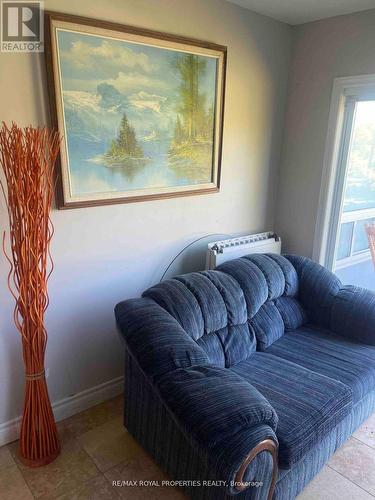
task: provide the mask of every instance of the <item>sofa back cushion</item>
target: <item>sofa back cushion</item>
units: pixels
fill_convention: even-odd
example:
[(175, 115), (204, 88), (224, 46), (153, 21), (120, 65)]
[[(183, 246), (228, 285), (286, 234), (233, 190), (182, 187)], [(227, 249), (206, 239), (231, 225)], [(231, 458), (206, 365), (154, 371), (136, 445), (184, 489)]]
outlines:
[(286, 329), (298, 327), (306, 321), (306, 316), (296, 297), (298, 293), (298, 276), (291, 262), (282, 256), (270, 254), (254, 254), (226, 262), (213, 271), (196, 272), (180, 276), (156, 285), (145, 292), (143, 296), (152, 299), (171, 314), (180, 324), (187, 334), (203, 348), (211, 362), (217, 366), (229, 367), (248, 358), (256, 349), (264, 350), (283, 335)]
[(307, 321), (307, 317), (297, 298), (298, 294), (298, 275), (290, 261), (282, 256), (274, 254), (252, 254), (223, 264), (217, 268), (230, 275), (239, 282), (244, 292), (248, 310), (248, 320), (250, 329), (256, 337), (258, 350), (263, 351), (282, 336), (286, 330), (297, 328)]
[(282, 296), (274, 301), (276, 307), (281, 315), (285, 330), (294, 330), (300, 327), (308, 321), (308, 318), (305, 310), (299, 301), (294, 297)]
[(191, 337), (204, 349), (212, 363), (218, 366), (230, 366), (239, 360), (246, 359), (256, 348), (256, 340), (247, 323), (247, 309), (243, 291), (238, 283), (231, 276), (219, 271), (205, 271), (180, 276), (157, 285), (144, 292), (143, 296), (152, 299), (169, 312), (181, 325), (187, 334)]
[(266, 349), (283, 335), (285, 330), (283, 321), (279, 311), (278, 310), (273, 301), (267, 301), (249, 322), (250, 329), (253, 331), (257, 339), (258, 350), (264, 351)]

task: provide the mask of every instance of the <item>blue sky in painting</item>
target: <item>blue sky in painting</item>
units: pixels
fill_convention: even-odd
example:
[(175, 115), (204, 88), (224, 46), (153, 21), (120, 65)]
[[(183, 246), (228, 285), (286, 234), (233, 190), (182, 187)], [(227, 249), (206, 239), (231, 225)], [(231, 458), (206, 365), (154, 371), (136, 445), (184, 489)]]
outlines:
[[(90, 140), (110, 140), (116, 133), (123, 112), (126, 112), (137, 133), (146, 137), (156, 129), (165, 133), (171, 133), (175, 125), (180, 77), (171, 64), (175, 51), (91, 35), (67, 31), (58, 29), (58, 39), (60, 54), (60, 65), (65, 113), (68, 127), (68, 133), (80, 136), (86, 132)], [(207, 108), (213, 105), (216, 73), (216, 59), (202, 56), (206, 62), (206, 71), (200, 82), (200, 92), (204, 94)]]

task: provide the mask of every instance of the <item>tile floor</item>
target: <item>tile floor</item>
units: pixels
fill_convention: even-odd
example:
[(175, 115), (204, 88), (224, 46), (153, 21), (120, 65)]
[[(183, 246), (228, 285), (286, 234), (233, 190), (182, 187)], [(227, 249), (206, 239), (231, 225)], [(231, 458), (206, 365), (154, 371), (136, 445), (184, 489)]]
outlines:
[[(114, 499), (135, 500), (182, 500), (187, 499), (181, 492), (173, 488), (162, 487), (138, 488), (112, 486), (112, 481), (121, 480), (162, 480), (167, 478), (160, 469), (125, 430), (122, 424), (122, 398), (118, 397), (74, 416), (58, 424), (62, 446), (62, 453), (54, 462), (43, 468), (33, 469), (22, 466), (17, 457), (17, 441), (0, 448), (0, 500), (31, 500), (35, 499), (86, 500), (110, 500)], [(362, 500), (375, 498), (375, 413), (332, 458), (327, 465), (298, 498), (298, 500)]]

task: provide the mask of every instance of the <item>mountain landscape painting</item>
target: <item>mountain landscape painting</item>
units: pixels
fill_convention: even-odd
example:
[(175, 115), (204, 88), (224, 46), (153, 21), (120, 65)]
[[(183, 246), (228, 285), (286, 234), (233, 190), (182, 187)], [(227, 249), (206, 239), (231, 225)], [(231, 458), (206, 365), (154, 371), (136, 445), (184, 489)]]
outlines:
[(224, 54), (222, 50), (192, 46), (185, 43), (160, 40), (150, 43), (150, 37), (130, 35), (123, 33), (113, 37), (85, 29), (80, 31), (60, 22), (55, 28), (54, 35), (55, 56), (54, 66), (58, 71), (58, 78), (54, 77), (58, 115), (59, 129), (64, 138), (61, 164), (65, 202), (98, 200), (133, 201), (132, 199), (184, 194), (191, 192), (218, 190), (222, 117), (222, 89)]

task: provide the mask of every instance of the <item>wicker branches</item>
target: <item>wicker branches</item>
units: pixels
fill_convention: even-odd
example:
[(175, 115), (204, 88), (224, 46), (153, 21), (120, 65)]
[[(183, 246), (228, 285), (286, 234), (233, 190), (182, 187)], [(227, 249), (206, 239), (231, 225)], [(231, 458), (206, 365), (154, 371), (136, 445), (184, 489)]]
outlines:
[(44, 324), (44, 314), (48, 305), (47, 282), (53, 266), (49, 251), (49, 246), (53, 233), (53, 227), (49, 216), (54, 189), (53, 168), (59, 149), (59, 135), (44, 128), (27, 127), (22, 129), (14, 124), (9, 128), (3, 123), (0, 133), (0, 162), (5, 178), (1, 184), (7, 205), (10, 230), (10, 256), (6, 253), (5, 240), (5, 232), (3, 238), (3, 249), (10, 266), (8, 281), (9, 288), (16, 302), (14, 313), (14, 321), (22, 337), (23, 355), (26, 379), (24, 408), (20, 439), (20, 456), (23, 462), (31, 466), (39, 466), (51, 462), (59, 453), (60, 447), (55, 423), (48, 394), (44, 371), (44, 361), (47, 338), (47, 334)]

